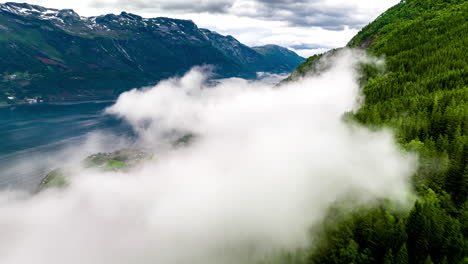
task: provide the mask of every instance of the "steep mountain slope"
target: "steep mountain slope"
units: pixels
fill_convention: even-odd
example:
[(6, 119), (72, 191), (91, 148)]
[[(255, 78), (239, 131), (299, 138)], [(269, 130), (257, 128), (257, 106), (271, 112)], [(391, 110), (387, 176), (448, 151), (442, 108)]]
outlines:
[(208, 30), (200, 29), (191, 21), (166, 18), (145, 18), (124, 12), (119, 15), (110, 14), (96, 17), (81, 17), (72, 10), (57, 10), (34, 5), (14, 3), (0, 4), (0, 80), (0, 102), (6, 103), (28, 97), (41, 97), (48, 100), (79, 99), (114, 96), (127, 89), (150, 84), (167, 77), (183, 73), (195, 65), (211, 64), (215, 66), (215, 77), (227, 77), (236, 76), (248, 78), (254, 78), (259, 71), (270, 71), (274, 68), (268, 62), (279, 64), (279, 71), (289, 72), (300, 63), (302, 58), (289, 54), (284, 57), (271, 58), (240, 43), (231, 36), (225, 37)]
[(263, 46), (253, 47), (252, 49), (263, 55), (264, 60), (263, 64), (267, 67), (267, 72), (274, 72), (278, 73), (290, 71), (290, 65), (294, 64), (298, 65), (304, 61), (304, 58), (300, 57), (295, 53), (283, 47), (275, 45), (267, 45)]
[[(239, 64), (247, 68), (251, 71), (277, 73), (285, 73), (290, 72), (301, 63), (304, 61), (304, 58), (291, 51), (286, 48), (275, 45), (268, 45), (250, 48), (241, 43), (231, 36), (223, 36), (206, 29), (200, 29), (207, 37), (211, 41), (212, 45), (222, 51), (224, 55), (234, 59)], [(261, 64), (261, 70), (259, 70), (258, 64)]]
[[(384, 203), (380, 208), (357, 211), (350, 215), (338, 210), (331, 212), (320, 242), (308, 251), (303, 252), (288, 262), (303, 263), (303, 258), (312, 263), (468, 263), (468, 54), (468, 2), (460, 0), (407, 0), (401, 2), (377, 18), (350, 41), (347, 47), (365, 49), (371, 54), (384, 57), (386, 61), (386, 69), (382, 73), (370, 65), (362, 65), (363, 77), (362, 82), (365, 104), (352, 118), (365, 125), (376, 127), (386, 126), (394, 129), (403, 149), (415, 151), (420, 155), (420, 167), (413, 180), (414, 186), (420, 197), (409, 213), (399, 211)], [(311, 57), (291, 75), (291, 80), (316, 72), (319, 66), (318, 61), (333, 54), (333, 50), (327, 54)]]

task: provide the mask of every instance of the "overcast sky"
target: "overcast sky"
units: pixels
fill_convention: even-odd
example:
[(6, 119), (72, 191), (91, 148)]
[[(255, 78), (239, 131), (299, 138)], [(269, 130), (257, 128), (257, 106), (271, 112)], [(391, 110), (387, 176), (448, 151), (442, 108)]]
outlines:
[(240, 41), (250, 46), (269, 44), (276, 44), (293, 49), (301, 55), (306, 57), (332, 48), (344, 46), (361, 28), (370, 22), (387, 9), (400, 1), (398, 0), (65, 0), (26, 0), (13, 2), (26, 2), (54, 8), (71, 8), (81, 15), (89, 16), (126, 11), (146, 17), (156, 17), (161, 16), (193, 20), (199, 27), (208, 28), (224, 35), (232, 35)]

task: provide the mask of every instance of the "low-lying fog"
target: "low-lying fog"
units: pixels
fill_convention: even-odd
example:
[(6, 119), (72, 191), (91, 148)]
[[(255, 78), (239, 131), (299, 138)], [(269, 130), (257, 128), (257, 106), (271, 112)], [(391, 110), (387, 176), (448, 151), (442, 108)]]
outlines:
[[(357, 110), (361, 99), (358, 83), (357, 63), (364, 62), (382, 63), (356, 51), (346, 50), (332, 60), (333, 66), (321, 75), (302, 79), (278, 88), (268, 82), (233, 79), (221, 80), (215, 85), (205, 85), (207, 74), (203, 68), (195, 68), (181, 78), (162, 81), (158, 86), (125, 92), (106, 112), (126, 120), (138, 135), (137, 145), (154, 150), (156, 158), (129, 172), (105, 172), (87, 169), (79, 170), (68, 187), (62, 190), (51, 189), (31, 196), (12, 191), (3, 191), (0, 195), (0, 263), (5, 264), (97, 264), (110, 263), (114, 264), (249, 263), (257, 261), (278, 250), (299, 248), (309, 242), (308, 228), (322, 220), (330, 205), (341, 197), (353, 197), (355, 206), (370, 204), (378, 198), (386, 198), (405, 203), (410, 196), (409, 178), (416, 165), (416, 157), (401, 152), (389, 130), (374, 131), (342, 120), (344, 112)], [(192, 132), (196, 139), (186, 147), (171, 148), (167, 143), (168, 135), (181, 135)], [(96, 147), (102, 135), (77, 148)]]

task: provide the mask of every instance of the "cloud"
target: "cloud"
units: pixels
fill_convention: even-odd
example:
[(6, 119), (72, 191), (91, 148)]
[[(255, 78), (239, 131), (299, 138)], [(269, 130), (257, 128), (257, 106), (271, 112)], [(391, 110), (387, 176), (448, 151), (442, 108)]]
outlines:
[(232, 12), (240, 16), (247, 16), (259, 18), (266, 20), (271, 20), (284, 21), (294, 26), (313, 27), (319, 27), (331, 30), (343, 30), (345, 26), (353, 28), (358, 27), (363, 22), (356, 19), (353, 15), (356, 10), (345, 6), (335, 6), (331, 8), (325, 5), (325, 1), (290, 1), (286, 0), (280, 1), (244, 0), (246, 1), (237, 1), (235, 6), (232, 7)]
[(296, 49), (328, 49), (334, 48), (333, 47), (321, 45), (315, 44), (300, 44), (296, 45), (292, 45), (291, 48)]
[(308, 49), (295, 49), (291, 48), (291, 50), (295, 52), (301, 56), (305, 58), (307, 58), (314, 55), (321, 54), (325, 53), (331, 49), (326, 48)]
[(315, 44), (311, 44), (301, 43), (299, 44), (295, 44), (289, 45), (289, 49), (295, 52), (303, 57), (307, 58), (314, 55), (319, 54), (321, 54), (326, 52), (333, 48), (333, 46)]
[(168, 12), (189, 13), (218, 13), (234, 15), (241, 17), (248, 17), (270, 21), (282, 21), (294, 26), (311, 27), (319, 27), (330, 30), (342, 30), (346, 27), (353, 28), (360, 28), (366, 24), (390, 6), (399, 2), (395, 0), (385, 2), (373, 1), (363, 1), (357, 2), (337, 0), (300, 0), (296, 1), (286, 0), (201, 0), (197, 2), (181, 0), (161, 0), (157, 1), (141, 0), (134, 1), (124, 0), (100, 0), (91, 2), (89, 5), (95, 8), (105, 8), (111, 6), (118, 6), (123, 9), (128, 9), (137, 10), (145, 12), (150, 11)]
[(141, 10), (150, 11), (166, 11), (189, 12), (196, 13), (200, 12), (217, 13), (227, 13), (228, 8), (232, 6), (232, 0), (201, 0), (196, 2), (196, 5), (194, 2), (182, 0), (160, 1), (156, 1), (138, 0), (134, 1), (124, 0), (100, 0), (96, 1), (92, 1), (90, 4), (91, 7), (100, 9), (108, 7), (111, 5), (116, 5), (123, 9)]
[(366, 0), (362, 1), (322, 0), (301, 0), (297, 1), (285, 0), (276, 0), (272, 1), (266, 0), (243, 0), (235, 2), (254, 2), (257, 7), (255, 15), (268, 20), (276, 20), (285, 21), (295, 26), (312, 27), (319, 27), (330, 30), (343, 30), (345, 27), (357, 29), (362, 27), (390, 6), (397, 3), (397, 0), (388, 1), (384, 2), (380, 1), (370, 1)]
[[(389, 131), (374, 131), (342, 121), (343, 113), (357, 108), (360, 96), (355, 65), (361, 61), (375, 61), (355, 52), (343, 51), (342, 55), (332, 60), (333, 67), (319, 76), (306, 78), (277, 89), (268, 84), (237, 79), (220, 80), (216, 85), (206, 85), (204, 69), (194, 69), (182, 78), (166, 80), (156, 86), (124, 93), (108, 111), (125, 119), (132, 125), (146, 147), (153, 147), (157, 157), (142, 166), (126, 173), (83, 170), (74, 177), (70, 186), (64, 190), (50, 190), (28, 198), (13, 192), (0, 192), (0, 264), (112, 263), (117, 264), (144, 263), (212, 263), (223, 264), (256, 261), (280, 249), (292, 249), (308, 244), (308, 227), (322, 220), (329, 206), (339, 198), (350, 197), (356, 206), (370, 204), (377, 198), (385, 198), (405, 202), (410, 194), (409, 178), (416, 166), (413, 155), (402, 154)], [(166, 139), (167, 131), (189, 131), (197, 135), (195, 141), (187, 147), (162, 151), (157, 143)]]

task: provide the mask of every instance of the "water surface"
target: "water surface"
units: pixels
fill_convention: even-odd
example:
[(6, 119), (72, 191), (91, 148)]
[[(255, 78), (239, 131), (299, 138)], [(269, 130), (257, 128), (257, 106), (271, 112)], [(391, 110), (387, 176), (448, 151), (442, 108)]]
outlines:
[(72, 158), (79, 159), (86, 155), (93, 150), (87, 147), (94, 137), (100, 137), (99, 143), (108, 139), (109, 148), (118, 148), (117, 143), (112, 146), (113, 138), (125, 138), (130, 140), (134, 136), (130, 127), (125, 122), (114, 117), (103, 113), (104, 109), (114, 103), (110, 101), (94, 101), (92, 102), (68, 103), (59, 103), (24, 105), (0, 108), (0, 189), (10, 188), (33, 189), (47, 172)]

